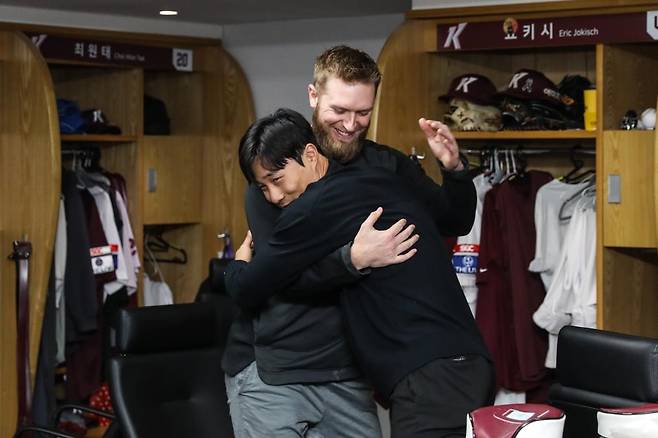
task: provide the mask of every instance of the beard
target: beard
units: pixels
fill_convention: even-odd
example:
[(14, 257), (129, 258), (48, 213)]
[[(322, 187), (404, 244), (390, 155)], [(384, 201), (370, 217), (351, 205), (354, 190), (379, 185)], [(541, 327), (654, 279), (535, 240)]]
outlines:
[(312, 121), (312, 127), (315, 135), (318, 142), (318, 146), (323, 155), (336, 160), (344, 164), (351, 161), (361, 152), (363, 139), (366, 137), (368, 126), (353, 140), (348, 143), (344, 143), (334, 139), (331, 134), (331, 127), (321, 122), (318, 115), (318, 110), (316, 106), (313, 112)]

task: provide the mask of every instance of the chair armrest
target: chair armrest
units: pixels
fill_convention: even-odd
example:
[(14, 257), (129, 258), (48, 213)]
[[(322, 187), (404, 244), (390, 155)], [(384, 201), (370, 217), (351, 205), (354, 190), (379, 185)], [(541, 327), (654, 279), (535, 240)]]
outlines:
[(64, 404), (59, 407), (55, 413), (53, 419), (55, 425), (59, 424), (61, 416), (64, 412), (69, 411), (80, 411), (84, 413), (88, 413), (93, 414), (113, 420), (115, 419), (115, 415), (107, 411), (101, 410), (84, 405), (72, 404)]
[(17, 438), (21, 437), (24, 433), (33, 432), (37, 432), (51, 436), (62, 438), (80, 438), (73, 435), (63, 432), (49, 428), (37, 426), (24, 426), (19, 428), (16, 432), (13, 437)]

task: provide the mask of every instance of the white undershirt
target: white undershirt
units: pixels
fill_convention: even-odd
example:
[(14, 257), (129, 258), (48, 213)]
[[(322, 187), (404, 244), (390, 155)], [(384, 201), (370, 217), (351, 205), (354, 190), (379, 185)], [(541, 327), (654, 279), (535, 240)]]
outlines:
[(563, 213), (564, 217), (571, 216), (576, 202), (567, 202), (567, 200), (587, 186), (587, 182), (576, 184), (567, 184), (556, 179), (540, 187), (537, 192), (534, 211), (535, 217), (536, 239), (535, 256), (529, 265), (529, 271), (540, 273), (543, 282), (547, 291), (550, 287), (560, 257), (561, 249), (569, 222), (568, 220), (562, 222), (559, 218), (560, 208), (566, 203)]
[(557, 344), (558, 334), (561, 328), (567, 325), (575, 325), (585, 327), (596, 328), (596, 272), (595, 268), (596, 240), (596, 215), (593, 208), (585, 206), (587, 199), (582, 199), (576, 204), (566, 232), (564, 244), (554, 273), (553, 280), (544, 300), (532, 317), (535, 323), (549, 332), (549, 345), (545, 365), (550, 368), (556, 368)]

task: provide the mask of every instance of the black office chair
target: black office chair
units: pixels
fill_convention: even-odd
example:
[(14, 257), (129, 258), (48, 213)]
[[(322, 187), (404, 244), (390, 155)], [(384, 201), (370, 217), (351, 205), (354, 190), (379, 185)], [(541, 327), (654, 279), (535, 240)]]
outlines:
[(207, 278), (203, 280), (195, 298), (195, 302), (206, 303), (213, 307), (215, 311), (217, 327), (218, 341), (221, 349), (224, 350), (231, 325), (238, 314), (239, 309), (232, 298), (227, 294), (224, 282), (224, 271), (229, 261), (217, 258), (212, 258), (209, 263), (209, 274)]
[(53, 417), (52, 424), (55, 426), (47, 425), (40, 425), (32, 424), (19, 427), (14, 435), (14, 438), (26, 436), (52, 436), (60, 438), (80, 438), (77, 436), (57, 428), (60, 422), (60, 418), (64, 412), (69, 411), (87, 414), (92, 414), (100, 417), (104, 417), (113, 421), (103, 434), (103, 438), (122, 438), (123, 436), (118, 424), (114, 421), (115, 417), (112, 413), (106, 411), (93, 408), (88, 406), (75, 404), (66, 404), (59, 407)]
[(600, 408), (616, 408), (636, 406), (658, 401), (658, 340), (599, 330), (568, 326), (560, 331), (558, 339), (557, 364), (557, 382), (551, 388), (549, 394), (549, 403), (563, 410), (567, 414), (563, 438), (598, 438), (597, 425), (597, 413)]
[(118, 354), (109, 360), (110, 386), (114, 409), (123, 433), (127, 438), (174, 437), (216, 438), (233, 437), (224, 384), (224, 375), (220, 367), (221, 351), (217, 341), (216, 318), (214, 309), (205, 303), (192, 303), (121, 310), (118, 316), (116, 338)]

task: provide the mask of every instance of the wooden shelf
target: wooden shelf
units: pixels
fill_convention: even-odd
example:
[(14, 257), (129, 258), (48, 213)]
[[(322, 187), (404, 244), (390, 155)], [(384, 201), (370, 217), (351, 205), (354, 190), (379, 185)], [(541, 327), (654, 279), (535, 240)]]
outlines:
[(128, 65), (116, 64), (112, 64), (96, 62), (87, 61), (65, 60), (54, 58), (44, 58), (49, 66), (68, 66), (91, 67), (107, 68), (116, 69), (121, 68), (125, 69), (134, 68), (134, 66)]
[(453, 131), (455, 138), (467, 140), (553, 140), (558, 139), (562, 140), (567, 139), (596, 139), (597, 131), (573, 130), (563, 130), (559, 131), (553, 130), (542, 130), (540, 131), (508, 131), (486, 132), (472, 131), (474, 132), (458, 131)]
[(95, 134), (65, 134), (61, 136), (61, 142), (95, 142), (118, 143), (128, 143), (137, 141), (137, 135), (117, 135)]

